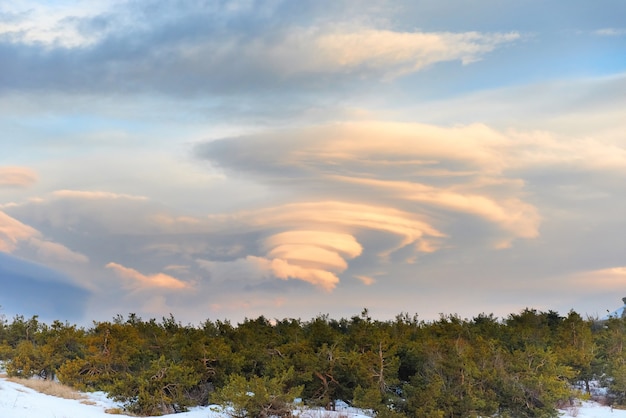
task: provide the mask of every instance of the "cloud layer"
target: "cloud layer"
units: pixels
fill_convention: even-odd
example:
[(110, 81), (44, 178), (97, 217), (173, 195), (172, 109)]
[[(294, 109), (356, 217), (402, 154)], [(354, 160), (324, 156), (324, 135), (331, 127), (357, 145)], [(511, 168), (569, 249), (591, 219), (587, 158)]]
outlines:
[[(191, 6), (177, 3), (176, 7), (147, 2), (119, 3), (117, 11), (104, 11), (100, 5), (89, 12), (82, 9), (68, 10), (50, 10), (45, 15), (45, 7), (6, 14), (4, 27), (0, 27), (0, 57), (6, 64), (0, 91), (23, 90), (48, 90), (81, 93), (144, 93), (158, 91), (167, 94), (191, 96), (227, 92), (239, 92), (243, 89), (264, 91), (277, 86), (300, 88), (305, 85), (318, 89), (331, 75), (346, 80), (348, 76), (386, 80), (419, 71), (436, 63), (456, 61), (466, 64), (480, 60), (485, 54), (519, 39), (520, 33), (443, 32), (401, 31), (360, 24), (353, 17), (329, 24), (322, 19), (290, 25), (273, 25), (270, 17), (278, 15), (287, 4), (272, 6), (254, 2), (234, 9), (215, 2), (205, 2)], [(257, 13), (265, 13), (269, 19), (258, 19)], [(138, 24), (148, 20), (151, 24)]]
[[(386, 318), (406, 310), (433, 319), (441, 312), (506, 314), (527, 306), (589, 312), (614, 303), (622, 278), (626, 197), (625, 47), (622, 31), (626, 6), (622, 0), (608, 0), (603, 7), (577, 0), (567, 7), (533, 0), (499, 5), (495, 18), (493, 2), (332, 1), (231, 1), (163, 2), (158, 0), (50, 2), (0, 3), (0, 247), (2, 267), (15, 260), (26, 271), (31, 262), (47, 266), (29, 275), (14, 274), (8, 286), (65, 291), (85, 303), (72, 312), (101, 319), (127, 312), (156, 316), (172, 313), (192, 322), (219, 315), (236, 319), (257, 315), (305, 317), (327, 312), (334, 316), (354, 314), (366, 306)], [(536, 16), (561, 16), (556, 21)]]
[(28, 168), (24, 167), (0, 167), (0, 187), (27, 187), (31, 185), (36, 182), (37, 178), (36, 173), (32, 170)]

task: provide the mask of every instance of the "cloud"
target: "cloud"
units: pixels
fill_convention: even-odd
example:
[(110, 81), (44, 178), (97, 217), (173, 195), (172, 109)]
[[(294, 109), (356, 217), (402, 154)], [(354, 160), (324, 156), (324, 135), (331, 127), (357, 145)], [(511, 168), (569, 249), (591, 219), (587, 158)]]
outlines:
[(111, 269), (116, 272), (117, 275), (125, 279), (131, 280), (131, 287), (148, 288), (162, 288), (176, 290), (186, 289), (190, 288), (190, 284), (169, 275), (162, 273), (158, 273), (150, 275), (145, 275), (134, 269), (125, 267), (119, 264), (111, 262), (104, 267)]
[(14, 41), (29, 44), (37, 44), (67, 48), (88, 46), (98, 39), (94, 36), (90, 36), (80, 29), (80, 21), (93, 19), (98, 20), (98, 14), (104, 13), (106, 2), (94, 1), (88, 6), (79, 3), (71, 5), (56, 3), (47, 4), (34, 2), (22, 9), (19, 4), (0, 6), (0, 37), (4, 37)]
[[(0, 127), (6, 167), (0, 171), (0, 248), (14, 256), (45, 262), (99, 292), (92, 302), (115, 312), (135, 306), (140, 292), (147, 309), (196, 312), (211, 305), (232, 306), (231, 315), (272, 312), (276, 294), (293, 313), (347, 310), (386, 303), (393, 310), (420, 308), (420, 314), (460, 308), (536, 301), (550, 278), (620, 264), (626, 158), (625, 77), (619, 57), (624, 5), (614, 0), (609, 7), (573, 7), (549, 27), (534, 17), (546, 6), (538, 1), (503, 6), (494, 27), (491, 1), (418, 3), (409, 1), (364, 2), (357, 0), (278, 2), (251, 0), (185, 2), (92, 0), (77, 2), (0, 2)], [(191, 151), (190, 144), (203, 138), (207, 139)]]
[[(296, 78), (318, 74), (358, 74), (362, 76), (388, 80), (400, 76), (419, 71), (433, 64), (451, 61), (461, 61), (464, 65), (479, 60), (482, 56), (503, 44), (513, 42), (521, 37), (516, 33), (497, 33), (493, 34), (472, 32), (459, 33), (419, 32), (401, 32), (368, 28), (357, 28), (338, 30), (330, 28), (303, 28), (293, 27), (287, 29), (276, 37), (258, 38), (246, 43), (233, 43), (230, 48), (217, 48), (213, 41), (198, 47), (189, 53), (190, 57), (202, 57), (209, 53), (223, 54), (221, 59), (212, 58), (210, 64), (205, 61), (205, 70), (222, 61), (230, 61), (227, 56), (237, 50), (237, 60), (242, 60), (263, 73)], [(194, 60), (193, 64), (201, 65), (199, 61)]]
[[(469, 242), (476, 248), (513, 248), (516, 240), (540, 238), (542, 222), (547, 218), (535, 194), (541, 189), (528, 190), (527, 172), (569, 166), (594, 170), (620, 170), (621, 153), (617, 145), (592, 139), (566, 142), (567, 137), (544, 132), (501, 131), (483, 124), (448, 126), (378, 121), (357, 121), (274, 131), (239, 137), (214, 140), (196, 145), (195, 155), (223, 172), (219, 180), (227, 186), (234, 175), (268, 190), (262, 200), (249, 199), (243, 209), (201, 216), (165, 206), (147, 196), (91, 190), (57, 190), (39, 199), (5, 208), (10, 213), (41, 230), (51, 239), (35, 236), (39, 258), (53, 257), (79, 263), (88, 259), (113, 270), (135, 284), (163, 288), (215, 280), (233, 288), (268, 288), (285, 279), (292, 283), (284, 287), (291, 290), (305, 282), (325, 291), (336, 290), (344, 277), (375, 277), (372, 271), (387, 273), (405, 264), (423, 265), (429, 258)], [(165, 273), (146, 275), (139, 271), (155, 271), (155, 265)], [(94, 252), (92, 237), (98, 236), (99, 250)], [(72, 252), (69, 248), (84, 248), (85, 255)], [(50, 242), (64, 244), (66, 251)], [(135, 270), (124, 267), (134, 262)]]
[(276, 277), (283, 280), (295, 279), (305, 281), (326, 291), (332, 291), (340, 281), (336, 274), (330, 271), (322, 269), (307, 267), (303, 267), (299, 265), (295, 265), (284, 259), (280, 258), (275, 258), (271, 259), (256, 257), (250, 257), (249, 260), (253, 260), (257, 265), (261, 271), (265, 271), (270, 273)]
[(381, 71), (385, 78), (398, 76), (418, 71), (435, 63), (449, 61), (460, 61), (465, 65), (480, 59), (482, 55), (493, 50), (501, 44), (513, 42), (521, 37), (518, 33), (488, 34), (475, 32), (453, 33), (396, 32), (388, 30), (365, 29), (344, 33), (340, 32), (320, 35), (312, 42), (316, 47), (312, 55), (320, 59), (318, 71), (350, 71), (358, 68), (377, 71)]
[(146, 212), (157, 213), (166, 209), (143, 196), (95, 190), (58, 190), (5, 209), (19, 215), (20, 218), (28, 220), (29, 224), (38, 225), (40, 229), (44, 227), (64, 230), (65, 232), (74, 231), (82, 235), (89, 234), (107, 234), (133, 232), (138, 233), (146, 233), (155, 229), (155, 223), (147, 218)]
[[(620, 185), (614, 178), (626, 174), (626, 147), (622, 136), (588, 133), (578, 136), (543, 130), (498, 130), (483, 124), (451, 126), (375, 121), (354, 121), (344, 123), (275, 131), (201, 143), (195, 148), (196, 155), (221, 168), (228, 175), (245, 176), (269, 187), (277, 187), (293, 199), (332, 199), (370, 204), (376, 202), (400, 210), (423, 214), (430, 224), (446, 235), (467, 233), (462, 230), (449, 230), (450, 220), (468, 215), (488, 225), (497, 226), (497, 231), (484, 230), (478, 239), (486, 238), (496, 248), (510, 248), (515, 239), (534, 239), (540, 236), (542, 223), (546, 219), (541, 206), (547, 208), (557, 199), (566, 197), (567, 185), (578, 185), (578, 196), (620, 194)], [(551, 178), (559, 184), (549, 183)], [(451, 244), (458, 236), (448, 240)]]
[(626, 284), (626, 266), (621, 266), (617, 267), (614, 267), (589, 271), (575, 274), (569, 278), (569, 282), (579, 287), (585, 288), (595, 292), (602, 291), (620, 291)]
[[(377, 231), (394, 239), (380, 249), (379, 257), (385, 258), (396, 251), (412, 245), (411, 251), (428, 251), (438, 246), (437, 242), (444, 235), (429, 224), (422, 216), (388, 207), (333, 201), (295, 203), (226, 215), (211, 215), (209, 222), (229, 230), (238, 229), (265, 236), (256, 250), (258, 255), (250, 255), (240, 260), (258, 276), (270, 274), (279, 279), (296, 279), (310, 283), (326, 291), (332, 290), (341, 282), (338, 275), (348, 268), (348, 259), (353, 259), (361, 255), (364, 246), (355, 238), (362, 232)], [(211, 273), (222, 267), (219, 262), (200, 260), (199, 264)], [(231, 266), (236, 266), (231, 262), (226, 263)], [(277, 230), (282, 232), (270, 233)]]
[(38, 259), (49, 261), (59, 261), (73, 263), (84, 263), (88, 262), (88, 258), (84, 255), (77, 252), (73, 251), (61, 244), (44, 239), (43, 234), (36, 229), (21, 222), (0, 211), (0, 251), (10, 253), (14, 252), (18, 247), (21, 241), (36, 249), (37, 253)]
[(502, 151), (509, 143), (508, 138), (501, 133), (482, 124), (473, 124), (455, 127), (448, 127), (416, 123), (404, 123), (381, 121), (354, 121), (292, 130), (270, 132), (253, 136), (221, 139), (199, 144), (196, 148), (196, 155), (226, 169), (236, 169), (268, 176), (287, 171), (296, 175), (312, 171), (321, 174), (337, 174), (351, 170), (373, 170), (392, 169), (391, 174), (403, 173), (408, 174), (427, 169), (426, 174), (447, 171), (451, 174), (475, 173), (477, 169), (483, 172), (500, 174), (505, 165)]
[(58, 260), (73, 263), (86, 263), (90, 260), (83, 254), (73, 251), (61, 244), (54, 242), (39, 239), (34, 237), (29, 240), (30, 244), (36, 248), (38, 257), (43, 260)]
[[(383, 193), (387, 192), (399, 198), (423, 203), (444, 209), (477, 215), (500, 226), (504, 230), (512, 233), (514, 237), (525, 238), (536, 238), (539, 234), (540, 217), (537, 208), (516, 198), (509, 198), (499, 201), (486, 196), (449, 189), (438, 188), (418, 183), (362, 179), (339, 176), (334, 176), (337, 180), (355, 184), (359, 184), (379, 189)], [(500, 246), (508, 247), (511, 242), (503, 242)], [(463, 186), (455, 186), (459, 188)]]
[(123, 199), (144, 201), (148, 199), (143, 196), (132, 195), (116, 193), (100, 191), (67, 190), (59, 190), (52, 192), (52, 197), (71, 199), (94, 200), (112, 200)]
[(354, 237), (348, 234), (324, 231), (303, 230), (301, 231), (291, 231), (279, 233), (266, 238), (264, 242), (267, 249), (274, 251), (277, 247), (281, 247), (287, 245), (299, 246), (308, 245), (331, 250), (332, 253), (341, 253), (351, 258), (359, 256), (362, 251), (362, 246), (358, 243)]
[(283, 279), (293, 278), (303, 280), (328, 291), (334, 289), (339, 282), (339, 278), (335, 274), (346, 270), (348, 265), (344, 257), (354, 258), (360, 255), (362, 251), (362, 247), (351, 234), (326, 231), (294, 230), (273, 235), (264, 240), (264, 246), (267, 250), (268, 262), (265, 267), (277, 277)]
[(23, 167), (0, 167), (0, 187), (29, 187), (37, 181), (37, 173), (31, 169)]
[(509, 134), (511, 141), (506, 159), (508, 167), (512, 170), (522, 169), (527, 170), (554, 167), (572, 169), (576, 171), (616, 172), (626, 173), (626, 145), (621, 138), (615, 139), (605, 137), (599, 134), (581, 137), (560, 135), (549, 131), (515, 131), (511, 130)]
[[(116, 93), (131, 94), (157, 92), (184, 97), (239, 93), (247, 94), (272, 89), (277, 91), (309, 89), (317, 91), (320, 87), (346, 84), (346, 75), (355, 75), (364, 80), (388, 80), (419, 71), (437, 63), (457, 61), (466, 64), (482, 59), (487, 53), (522, 38), (518, 33), (443, 32), (399, 31), (375, 22), (365, 22), (347, 13), (330, 22), (327, 15), (319, 20), (302, 14), (294, 25), (287, 15), (289, 7), (283, 4), (269, 5), (252, 2), (248, 6), (235, 9), (210, 2), (176, 6), (140, 1), (118, 5), (107, 10), (100, 4), (94, 9), (36, 10), (26, 19), (13, 22), (0, 31), (0, 59), (9, 65), (3, 68), (4, 81), (0, 87), (5, 91), (48, 90), (67, 93)], [(269, 24), (263, 13), (277, 20), (280, 24)]]
[(431, 238), (439, 238), (445, 236), (439, 231), (427, 223), (422, 216), (389, 207), (363, 204), (356, 204), (337, 201), (323, 201), (321, 202), (312, 202), (296, 203), (275, 207), (256, 210), (248, 219), (252, 227), (272, 228), (278, 226), (285, 228), (295, 228), (299, 231), (303, 228), (314, 226), (333, 229), (356, 232), (361, 229), (369, 229), (393, 234), (399, 238), (399, 242), (396, 248), (401, 248), (421, 240), (427, 240)]
[(7, 252), (11, 252), (15, 250), (20, 241), (26, 241), (31, 238), (40, 236), (40, 233), (35, 229), (16, 220), (0, 210), (0, 251)]
[(626, 35), (626, 28), (602, 28), (604, 29), (599, 29), (595, 31), (594, 30), (594, 34), (602, 36), (607, 36), (611, 37), (624, 36)]
[(376, 279), (372, 278), (372, 277), (361, 275), (356, 275), (358, 276), (353, 276), (362, 282), (365, 286), (369, 286), (375, 283), (376, 283)]
[(353, 258), (361, 255), (362, 247), (352, 235), (325, 231), (289, 231), (270, 236), (263, 242), (268, 250), (267, 255), (272, 258), (277, 258), (307, 267), (342, 272), (349, 266), (343, 257)]
[[(302, 198), (319, 193), (322, 198), (348, 199), (365, 203), (380, 201), (391, 208), (419, 213), (432, 224), (442, 221), (441, 217), (431, 216), (433, 209), (472, 215), (499, 227), (502, 234), (494, 240), (497, 247), (506, 248), (517, 238), (537, 238), (541, 217), (537, 208), (524, 200), (524, 180), (507, 172), (521, 164), (528, 141), (520, 136), (504, 134), (482, 124), (448, 127), (411, 123), (361, 121), (261, 134), (254, 136), (217, 140), (198, 145), (195, 153), (227, 171), (247, 172), (259, 181), (280, 185), (283, 190), (288, 189), (297, 196), (302, 189)], [(438, 248), (434, 241), (425, 240), (419, 243), (421, 248), (432, 252)], [(302, 216), (315, 219), (315, 214)], [(554, 155), (563, 155), (555, 150)]]

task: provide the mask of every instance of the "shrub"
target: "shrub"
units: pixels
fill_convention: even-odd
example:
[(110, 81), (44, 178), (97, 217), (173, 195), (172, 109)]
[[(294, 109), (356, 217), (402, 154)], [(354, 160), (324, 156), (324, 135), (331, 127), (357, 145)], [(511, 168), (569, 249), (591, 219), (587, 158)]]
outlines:
[(184, 412), (193, 403), (189, 395), (190, 391), (198, 385), (200, 379), (193, 369), (184, 365), (179, 365), (161, 356), (159, 359), (152, 361), (148, 369), (140, 373), (122, 375), (112, 386), (109, 391), (109, 396), (117, 401), (124, 402), (127, 410), (140, 415), (158, 415)]
[(215, 393), (214, 398), (215, 402), (225, 408), (226, 412), (233, 418), (258, 418), (281, 417), (285, 418), (293, 416), (293, 401), (300, 396), (303, 388), (301, 386), (288, 388), (285, 382), (289, 381), (295, 372), (291, 369), (278, 378), (271, 378), (255, 376), (249, 379), (237, 374), (230, 376), (226, 385)]

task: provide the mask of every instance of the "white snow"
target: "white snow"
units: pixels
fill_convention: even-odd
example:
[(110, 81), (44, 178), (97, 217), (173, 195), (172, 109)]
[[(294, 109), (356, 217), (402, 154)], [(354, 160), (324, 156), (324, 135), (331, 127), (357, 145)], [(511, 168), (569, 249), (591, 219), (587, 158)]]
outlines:
[(562, 417), (592, 418), (626, 418), (626, 410), (611, 409), (610, 407), (602, 406), (595, 402), (587, 401), (589, 402), (582, 402), (580, 406), (573, 407), (563, 411)]
[[(105, 393), (90, 393), (84, 394), (90, 404), (86, 404), (84, 400), (70, 400), (42, 394), (23, 386), (0, 377), (0, 418), (113, 418), (120, 415), (112, 415), (105, 412), (105, 409), (119, 407), (116, 403), (107, 398)], [(561, 417), (594, 418), (626, 418), (626, 410), (618, 410), (589, 401), (561, 411)], [(345, 404), (338, 403), (338, 412), (318, 410), (299, 411), (298, 415), (307, 418), (370, 418), (366, 414)], [(218, 411), (219, 407), (213, 406), (212, 407), (194, 408), (188, 412), (164, 416), (171, 418), (228, 418), (226, 414)]]
[[(87, 400), (69, 400), (43, 394), (0, 377), (0, 418), (105, 418), (126, 417), (122, 415), (113, 415), (105, 412), (106, 409), (119, 407), (119, 405), (107, 398), (105, 393), (86, 393)], [(331, 412), (319, 410), (313, 410), (301, 411), (299, 416), (309, 418), (370, 418), (358, 411), (345, 405), (336, 412)], [(164, 416), (171, 418), (229, 418), (226, 414), (217, 411), (220, 407), (214, 406), (193, 408), (188, 412)], [(85, 401), (91, 403), (86, 405)]]

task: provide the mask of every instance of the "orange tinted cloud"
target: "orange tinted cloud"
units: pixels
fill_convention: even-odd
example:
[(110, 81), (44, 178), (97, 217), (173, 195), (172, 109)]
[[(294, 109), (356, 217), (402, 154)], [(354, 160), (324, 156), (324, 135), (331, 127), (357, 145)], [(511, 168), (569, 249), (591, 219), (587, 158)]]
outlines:
[(57, 260), (75, 263), (86, 263), (90, 260), (86, 256), (80, 253), (73, 251), (66, 247), (58, 243), (39, 239), (37, 238), (31, 238), (29, 242), (32, 245), (37, 248), (37, 253), (40, 258), (47, 259)]
[(114, 199), (147, 200), (147, 198), (143, 196), (139, 196), (124, 194), (100, 191), (93, 191), (71, 190), (58, 190), (52, 193), (53, 196), (63, 198), (69, 198), (89, 200), (100, 200), (105, 199), (109, 200)]
[(324, 60), (327, 66), (348, 69), (363, 67), (371, 69), (385, 70), (389, 78), (417, 71), (437, 62), (459, 60), (466, 64), (479, 59), (484, 54), (493, 50), (500, 44), (516, 40), (520, 37), (518, 33), (495, 34), (481, 34), (476, 32), (458, 33), (449, 33), (397, 32), (386, 30), (365, 29), (352, 32), (338, 32), (319, 36), (315, 42), (317, 55)]
[(444, 235), (431, 225), (426, 218), (417, 214), (388, 207), (332, 201), (296, 203), (227, 215), (211, 215), (208, 219), (209, 223), (219, 225), (221, 229), (232, 230), (238, 228), (244, 231), (271, 231), (282, 230), (263, 239), (259, 249), (265, 253), (260, 256), (248, 256), (233, 262), (215, 262), (203, 260), (196, 260), (201, 267), (209, 271), (219, 270), (222, 265), (233, 265), (240, 262), (240, 267), (285, 280), (292, 279), (305, 281), (327, 291), (334, 289), (340, 281), (339, 275), (347, 269), (349, 260), (361, 255), (363, 248), (356, 238), (358, 233), (365, 230), (373, 230), (396, 237), (396, 244), (392, 243), (379, 255), (386, 256), (398, 249), (409, 246), (415, 251), (432, 252), (439, 247), (437, 243)]
[(333, 202), (320, 202), (295, 203), (248, 213), (241, 213), (234, 216), (240, 223), (247, 223), (254, 228), (267, 229), (283, 228), (287, 231), (271, 235), (263, 241), (263, 247), (266, 251), (265, 257), (247, 257), (247, 261), (256, 263), (258, 269), (269, 272), (279, 279), (296, 279), (305, 281), (327, 291), (334, 289), (339, 282), (338, 274), (344, 272), (348, 267), (347, 259), (358, 257), (362, 251), (362, 246), (355, 237), (355, 233), (362, 230), (374, 230), (397, 236), (398, 244), (386, 250), (384, 255), (411, 244), (418, 250), (427, 249), (431, 251), (437, 245), (429, 243), (431, 239), (439, 239), (444, 235), (433, 227), (424, 219), (416, 214), (386, 207), (331, 201)]
[(361, 254), (362, 247), (352, 235), (330, 231), (294, 230), (273, 235), (264, 240), (264, 245), (268, 250), (267, 256), (270, 261), (268, 267), (276, 277), (283, 279), (294, 278), (306, 281), (325, 290), (332, 290), (339, 282), (339, 278), (335, 275), (348, 269), (348, 264), (344, 257), (353, 258)]
[(412, 168), (416, 174), (421, 168), (436, 168), (440, 165), (452, 162), (463, 163), (463, 170), (470, 168), (481, 172), (500, 173), (506, 164), (505, 156), (501, 151), (511, 144), (505, 135), (482, 124), (475, 124), (453, 127), (443, 127), (425, 124), (372, 121), (359, 121), (319, 127), (308, 129), (298, 133), (303, 140), (309, 140), (299, 150), (287, 156), (293, 164), (307, 164), (311, 161), (331, 161), (336, 162), (343, 161), (350, 165), (357, 164), (365, 166), (372, 165), (373, 172), (368, 174), (376, 174), (376, 167), (382, 163), (393, 166)]
[(23, 242), (36, 249), (38, 257), (45, 260), (56, 260), (66, 262), (75, 262), (84, 263), (88, 262), (88, 258), (84, 255), (71, 250), (62, 244), (46, 240), (39, 231), (11, 217), (0, 210), (0, 251), (7, 252), (11, 252), (15, 251), (19, 243)]
[(365, 286), (369, 286), (375, 283), (377, 281), (373, 278), (368, 276), (360, 275), (356, 275), (358, 276), (353, 276), (362, 282)]
[(140, 287), (155, 288), (165, 288), (175, 290), (190, 288), (189, 284), (169, 275), (161, 273), (150, 275), (145, 275), (136, 270), (121, 265), (116, 263), (110, 262), (104, 267), (114, 270), (118, 276), (131, 280)]
[[(520, 38), (519, 33), (489, 33), (467, 32), (462, 33), (442, 32), (404, 32), (366, 28), (359, 28), (329, 31), (320, 28), (308, 29), (295, 28), (280, 40), (269, 45), (259, 40), (243, 45), (238, 45), (239, 56), (261, 63), (267, 69), (280, 74), (293, 75), (304, 73), (351, 73), (356, 72), (365, 76), (369, 75), (389, 80), (399, 76), (419, 71), (429, 66), (440, 62), (459, 61), (466, 64), (479, 60), (487, 53), (504, 44), (513, 42)], [(194, 49), (194, 53), (203, 55), (203, 48), (211, 48), (211, 44)]]
[(362, 247), (351, 234), (328, 231), (299, 230), (284, 232), (270, 236), (264, 242), (267, 248), (271, 248), (286, 244), (297, 245), (310, 245), (324, 248), (342, 253), (351, 258), (361, 255)]
[(321, 225), (333, 230), (345, 233), (362, 229), (369, 229), (388, 233), (398, 236), (401, 240), (398, 248), (429, 237), (441, 237), (445, 235), (431, 225), (420, 215), (388, 207), (332, 201), (297, 203), (255, 211), (253, 218), (248, 221), (259, 227), (280, 226), (287, 228), (308, 229), (313, 225)]
[(268, 254), (269, 257), (294, 261), (301, 265), (322, 266), (328, 269), (343, 271), (347, 268), (347, 263), (338, 253), (321, 248), (314, 245), (281, 245), (272, 249)]
[(626, 265), (617, 267), (602, 269), (580, 273), (574, 276), (571, 280), (578, 288), (588, 288), (595, 291), (602, 290), (614, 290), (618, 291), (622, 289), (626, 286)]
[(7, 252), (13, 252), (17, 246), (18, 242), (30, 239), (30, 238), (40, 236), (40, 232), (31, 227), (20, 222), (1, 211), (0, 212), (0, 251)]
[(7, 187), (26, 187), (31, 185), (37, 181), (37, 176), (36, 172), (30, 169), (23, 167), (0, 167), (0, 187), (4, 186)]
[(277, 278), (284, 280), (295, 279), (305, 281), (326, 291), (332, 291), (340, 281), (336, 274), (329, 271), (315, 268), (308, 268), (292, 264), (286, 260), (277, 258), (271, 259), (260, 257), (248, 256), (247, 260), (255, 263), (261, 271), (265, 271), (270, 273)]
[(540, 217), (535, 207), (516, 198), (508, 198), (500, 199), (484, 195), (459, 191), (449, 188), (440, 188), (418, 183), (414, 183), (403, 181), (389, 181), (357, 178), (341, 176), (334, 176), (338, 180), (388, 190), (394, 195), (403, 199), (417, 201), (455, 211), (473, 214), (495, 223), (503, 229), (513, 233), (514, 237), (529, 238), (534, 238), (538, 236), (539, 232)]

